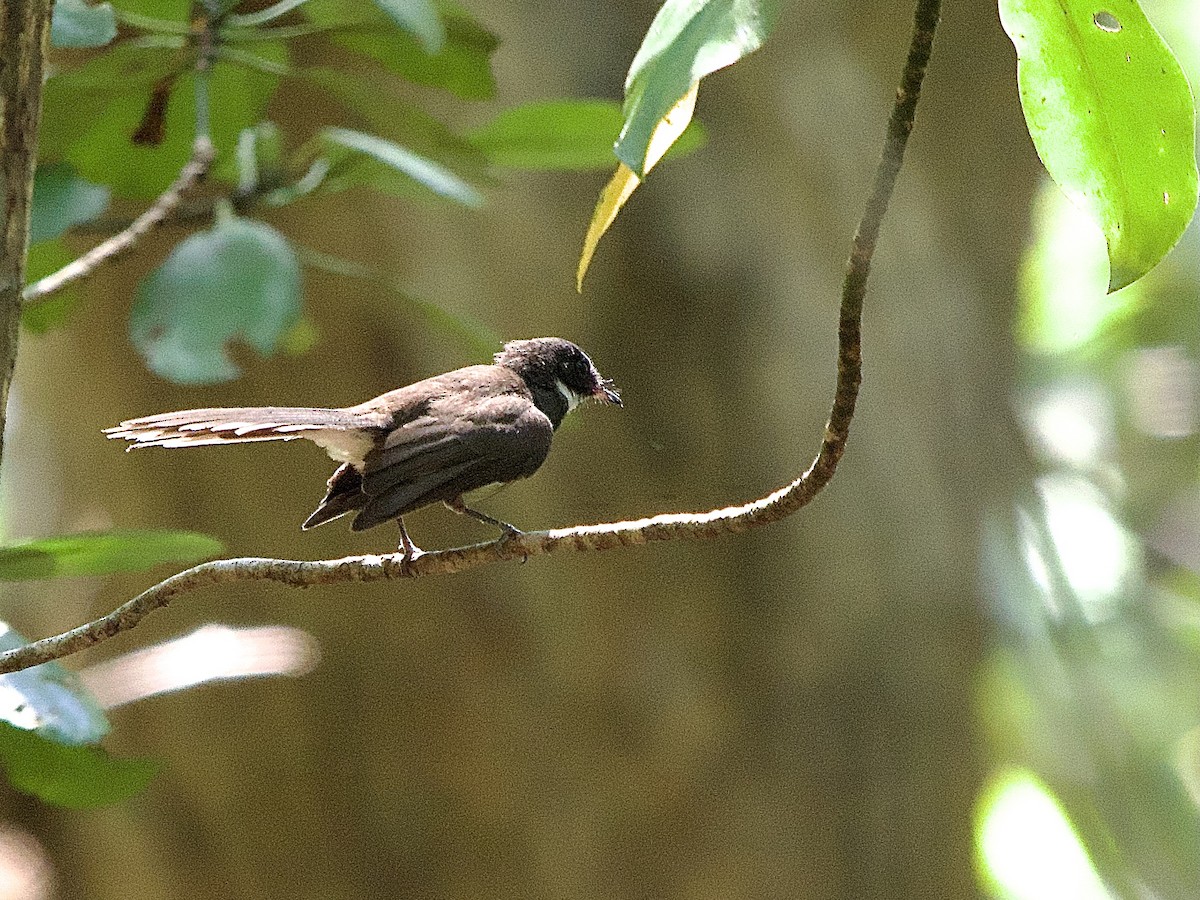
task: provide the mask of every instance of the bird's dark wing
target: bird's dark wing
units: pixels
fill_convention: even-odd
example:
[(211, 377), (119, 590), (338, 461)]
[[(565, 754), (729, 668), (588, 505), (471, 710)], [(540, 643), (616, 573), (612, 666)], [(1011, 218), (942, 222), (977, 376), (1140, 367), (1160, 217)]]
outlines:
[(553, 432), (549, 419), (534, 405), (526, 390), (497, 393), (493, 385), (453, 392), (430, 402), (424, 414), (391, 431), (383, 443), (365, 457), (361, 487), (366, 500), (352, 527), (355, 531), (369, 528), (435, 502), (454, 499), (464, 493), (495, 482), (507, 482), (532, 475), (547, 457)]

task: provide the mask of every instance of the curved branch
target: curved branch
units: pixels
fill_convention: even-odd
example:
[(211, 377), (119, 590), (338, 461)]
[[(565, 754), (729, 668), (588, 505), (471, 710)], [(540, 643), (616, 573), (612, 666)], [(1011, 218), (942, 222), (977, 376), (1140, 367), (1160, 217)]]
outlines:
[(294, 587), (449, 574), (491, 563), (569, 550), (595, 551), (676, 539), (706, 539), (775, 522), (808, 504), (830, 481), (845, 449), (861, 378), (861, 315), (871, 260), (912, 127), (940, 10), (940, 0), (919, 0), (908, 56), (889, 122), (872, 192), (853, 240), (842, 292), (835, 398), (821, 447), (810, 467), (799, 477), (771, 494), (744, 504), (698, 513), (664, 514), (638, 520), (525, 533), (480, 544), (426, 553), (404, 563), (399, 554), (358, 556), (320, 562), (245, 557), (203, 563), (160, 582), (107, 615), (64, 633), (0, 654), (0, 674), (15, 671), (75, 653), (132, 628), (153, 611), (169, 605), (176, 597), (201, 587), (241, 581), (272, 581)]
[(151, 206), (122, 231), (103, 242), (59, 270), (25, 287), (22, 293), (22, 302), (28, 304), (43, 298), (90, 274), (101, 265), (134, 248), (141, 239), (164, 222), (176, 209), (184, 198), (206, 175), (214, 159), (215, 152), (211, 139), (202, 135), (195, 138), (191, 157), (174, 181), (154, 202)]

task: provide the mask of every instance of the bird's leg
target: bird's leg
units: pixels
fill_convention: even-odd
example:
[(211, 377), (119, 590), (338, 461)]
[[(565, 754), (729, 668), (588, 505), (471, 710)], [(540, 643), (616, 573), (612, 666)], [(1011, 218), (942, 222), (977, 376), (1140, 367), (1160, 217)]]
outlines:
[(401, 516), (396, 519), (399, 529), (401, 542), (399, 548), (403, 554), (401, 562), (402, 566), (406, 566), (424, 552), (414, 544), (408, 533)]
[(457, 513), (471, 517), (477, 520), (501, 529), (503, 533), (502, 539), (507, 539), (522, 534), (521, 530), (509, 523), (499, 520), (466, 506), (461, 495), (445, 502), (446, 506)]

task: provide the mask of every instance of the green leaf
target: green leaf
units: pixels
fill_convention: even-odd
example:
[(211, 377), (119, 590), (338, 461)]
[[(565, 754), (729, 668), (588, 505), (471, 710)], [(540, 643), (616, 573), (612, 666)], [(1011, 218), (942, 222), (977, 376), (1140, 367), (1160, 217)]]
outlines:
[[(63, 324), (79, 303), (80, 293), (76, 285), (69, 285), (61, 290), (32, 304), (23, 304), (21, 312), (21, 324), (33, 334), (44, 333)], [(60, 240), (54, 239), (30, 245), (26, 262), (26, 282), (32, 283), (60, 269), (75, 259), (76, 255), (68, 250)]]
[(438, 10), (430, 0), (374, 0), (377, 6), (398, 26), (406, 31), (418, 40), (426, 54), (433, 55), (442, 51), (446, 40), (446, 29)]
[(117, 36), (116, 17), (112, 5), (106, 2), (90, 6), (82, 0), (57, 0), (53, 7), (51, 30), (51, 45), (62, 48), (89, 48), (105, 46)]
[(428, 54), (419, 40), (408, 33), (398, 33), (391, 18), (379, 9), (359, 3), (349, 6), (341, 0), (311, 0), (303, 8), (305, 16), (315, 24), (337, 27), (330, 39), (342, 47), (374, 59), (390, 71), (414, 83), (443, 89), (469, 100), (489, 99), (495, 94), (495, 84), (490, 67), (490, 57), (498, 45), (496, 37), (463, 11), (446, 4), (437, 4), (445, 29), (445, 40), (440, 52)]
[(703, 76), (732, 64), (761, 46), (771, 31), (778, 14), (778, 0), (667, 0), (654, 19), (631, 66), (626, 80), (624, 109), (626, 122), (615, 148), (617, 157), (640, 177), (645, 176), (647, 151), (652, 136), (659, 123)]
[(1087, 210), (1105, 234), (1110, 265), (1109, 291), (1117, 290), (1140, 278), (1172, 248), (1191, 219), (1197, 202), (1197, 171), (1195, 158), (1194, 101), (1181, 68), (1134, 0), (1107, 0), (1102, 10), (1082, 0), (1000, 0), (1001, 21), (1017, 49), (1019, 90), (1026, 121), (1037, 151), (1053, 179), (1073, 202)]
[(336, 166), (343, 151), (347, 150), (362, 154), (406, 176), (439, 196), (473, 208), (483, 205), (483, 197), (469, 184), (445, 167), (383, 138), (348, 129), (334, 127), (325, 129), (321, 136), (329, 148), (331, 161)]
[[(616, 102), (601, 100), (551, 100), (534, 102), (503, 111), (488, 123), (470, 133), (467, 137), (473, 145), (485, 153), (494, 165), (521, 170), (585, 170), (610, 168), (614, 163), (613, 146), (624, 123), (621, 108)], [(699, 123), (693, 121), (672, 149), (676, 155), (691, 152), (703, 144), (705, 136)]]
[(383, 69), (365, 60), (359, 60), (354, 72), (321, 67), (300, 70), (297, 74), (337, 100), (348, 112), (346, 124), (359, 130), (359, 120), (371, 132), (471, 177), (483, 179), (487, 166), (487, 158), (468, 141), (451, 131), (444, 123), (413, 103), (402, 89), (402, 84)]
[[(89, 181), (109, 185), (117, 198), (147, 199), (157, 196), (172, 182), (191, 155), (195, 129), (194, 75), (185, 51), (138, 47), (123, 41), (81, 67), (51, 77), (45, 85), (45, 112), (39, 143), (41, 158), (69, 161)], [(212, 136), (220, 155), (214, 176), (236, 180), (236, 144), (241, 130), (262, 120), (267, 103), (280, 83), (280, 76), (222, 59), (214, 65), (209, 79)], [(156, 86), (169, 91), (161, 143), (155, 146), (135, 145), (132, 138), (142, 122)], [(281, 43), (266, 42), (253, 45), (255, 55), (277, 66), (286, 66), (287, 56)]]
[[(0, 760), (13, 786), (53, 804), (81, 808), (115, 803), (141, 790), (157, 768), (152, 762), (114, 759), (95, 745), (109, 730), (109, 723), (98, 703), (81, 685), (76, 675), (53, 662), (0, 676)], [(25, 638), (0, 621), (0, 653), (26, 645)]]
[(30, 228), (30, 244), (57, 237), (75, 225), (93, 219), (107, 208), (109, 200), (109, 190), (77, 176), (70, 164), (56, 163), (38, 167), (35, 177)]
[(0, 546), (0, 581), (8, 581), (96, 575), (142, 571), (167, 562), (184, 563), (197, 561), (217, 554), (224, 548), (215, 538), (194, 532), (163, 530), (113, 530), (52, 537)]
[(76, 809), (94, 808), (118, 803), (142, 791), (159, 768), (156, 762), (148, 760), (127, 760), (115, 758), (99, 747), (89, 745), (75, 746), (64, 745), (4, 722), (0, 722), (0, 760), (12, 785), (17, 789), (51, 804)]
[(152, 371), (177, 383), (210, 383), (234, 379), (240, 372), (228, 355), (228, 344), (235, 340), (244, 341), (264, 356), (271, 354), (300, 315), (301, 299), (300, 267), (293, 249), (282, 235), (262, 222), (232, 218), (220, 221), (211, 230), (195, 233), (176, 246), (165, 262), (142, 283), (130, 315), (131, 338)]
[[(53, 661), (17, 672), (0, 675), (0, 720), (22, 729), (35, 731), (43, 737), (64, 744), (76, 745), (96, 743), (108, 733), (110, 726), (101, 708), (80, 683), (76, 675)], [(0, 653), (25, 646), (29, 642), (6, 623), (0, 621)]]

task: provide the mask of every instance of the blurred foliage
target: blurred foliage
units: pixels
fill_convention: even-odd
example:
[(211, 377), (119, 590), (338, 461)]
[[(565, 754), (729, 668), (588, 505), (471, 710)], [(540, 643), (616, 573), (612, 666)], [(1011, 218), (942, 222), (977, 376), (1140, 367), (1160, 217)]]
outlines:
[[(78, 682), (77, 676), (53, 662), (15, 673), (0, 675), (0, 762), (12, 786), (52, 804), (76, 808), (110, 805), (121, 801), (143, 789), (158, 767), (150, 761), (115, 759), (96, 745), (111, 728), (102, 710)], [(0, 622), (0, 651), (13, 649), (27, 642), (16, 632)]]
[[(1093, 221), (1097, 197), (1079, 200), (1091, 213), (1082, 212), (1047, 182), (1035, 206), (1034, 239), (1024, 266), (1018, 334), (1023, 353), (1015, 404), (1035, 470), (1032, 490), (1015, 498), (1011, 515), (996, 515), (986, 536), (984, 578), (1003, 638), (984, 672), (980, 700), (998, 763), (1030, 769), (1064, 809), (1104, 886), (1101, 896), (1191, 897), (1200, 894), (1200, 813), (1196, 757), (1188, 751), (1200, 722), (1199, 594), (1190, 588), (1200, 567), (1200, 364), (1200, 233), (1192, 222), (1173, 253), (1141, 280), (1110, 295), (1104, 233)], [(1096, 148), (1130, 163), (1111, 190), (1136, 205), (1153, 193), (1159, 249), (1137, 262), (1114, 242), (1113, 228), (1134, 228), (1135, 210), (1105, 210), (1113, 287), (1141, 274), (1175, 241), (1174, 232), (1191, 220), (1195, 150), (1190, 111), (1176, 125), (1188, 136), (1181, 149), (1157, 151), (1157, 99), (1140, 75), (1121, 85), (1123, 112), (1107, 120), (1112, 135)], [(1160, 37), (1124, 6), (1115, 12), (1121, 27), (1089, 18), (1084, 43), (1127, 37), (1140, 44), (1113, 44), (1100, 57), (1117, 69), (1131, 56), (1155, 59), (1151, 81), (1175, 70)], [(1183, 193), (1183, 220), (1165, 216), (1161, 181), (1174, 171), (1192, 179)], [(1096, 166), (1087, 176), (1093, 186), (1104, 180), (1102, 161), (1085, 162), (1082, 150), (1071, 166)], [(1079, 101), (1094, 105), (1098, 120), (1114, 98), (1093, 94)], [(1193, 80), (1200, 74), (1200, 57), (1180, 52)], [(997, 896), (1050, 897), (1053, 893), (997, 891)], [(1025, 822), (1034, 831), (1045, 817), (1031, 808)], [(1169, 152), (1174, 160), (1160, 168), (1158, 160)], [(1168, 103), (1180, 91), (1162, 89)]]
[[(45, 241), (103, 214), (110, 194), (120, 201), (143, 201), (161, 194), (191, 156), (195, 138), (208, 135), (217, 147), (216, 191), (185, 213), (202, 224), (226, 199), (246, 221), (185, 237), (159, 269), (144, 280), (130, 318), (131, 335), (152, 372), (179, 383), (210, 383), (235, 378), (239, 371), (227, 354), (232, 342), (245, 342), (263, 356), (277, 352), (301, 315), (300, 276), (288, 237), (248, 218), (308, 199), (357, 187), (410, 199), (439, 199), (474, 208), (485, 200), (476, 184), (491, 185), (491, 167), (587, 170), (608, 157), (622, 121), (613, 103), (560, 100), (502, 115), (466, 138), (396, 89), (406, 83), (438, 89), (465, 101), (489, 100), (496, 93), (491, 61), (497, 38), (465, 11), (450, 3), (340, 0), (285, 0), (251, 11), (148, 0), (123, 0), (114, 6), (63, 5), (55, 32), (62, 47), (107, 47), (102, 52), (62, 59), (47, 83), (40, 151), (44, 162), (35, 201), (34, 242)], [(268, 106), (281, 90), (298, 102), (310, 94), (334, 101), (345, 121), (321, 128), (313, 135), (289, 134), (265, 119)], [(42, 332), (65, 322), (77, 303), (52, 298), (30, 308), (25, 325)], [(478, 330), (427, 301), (414, 307), (430, 326), (454, 336)], [(699, 146), (699, 134), (682, 142), (680, 153)], [(118, 21), (122, 28), (109, 34), (100, 21)], [(336, 64), (308, 65), (317, 58)], [(395, 95), (381, 103), (381, 90)]]
[(216, 556), (224, 549), (220, 541), (207, 535), (190, 532), (166, 530), (128, 529), (57, 536), (0, 545), (0, 581), (8, 581), (111, 574), (121, 572), (140, 572), (164, 563), (189, 563)]

